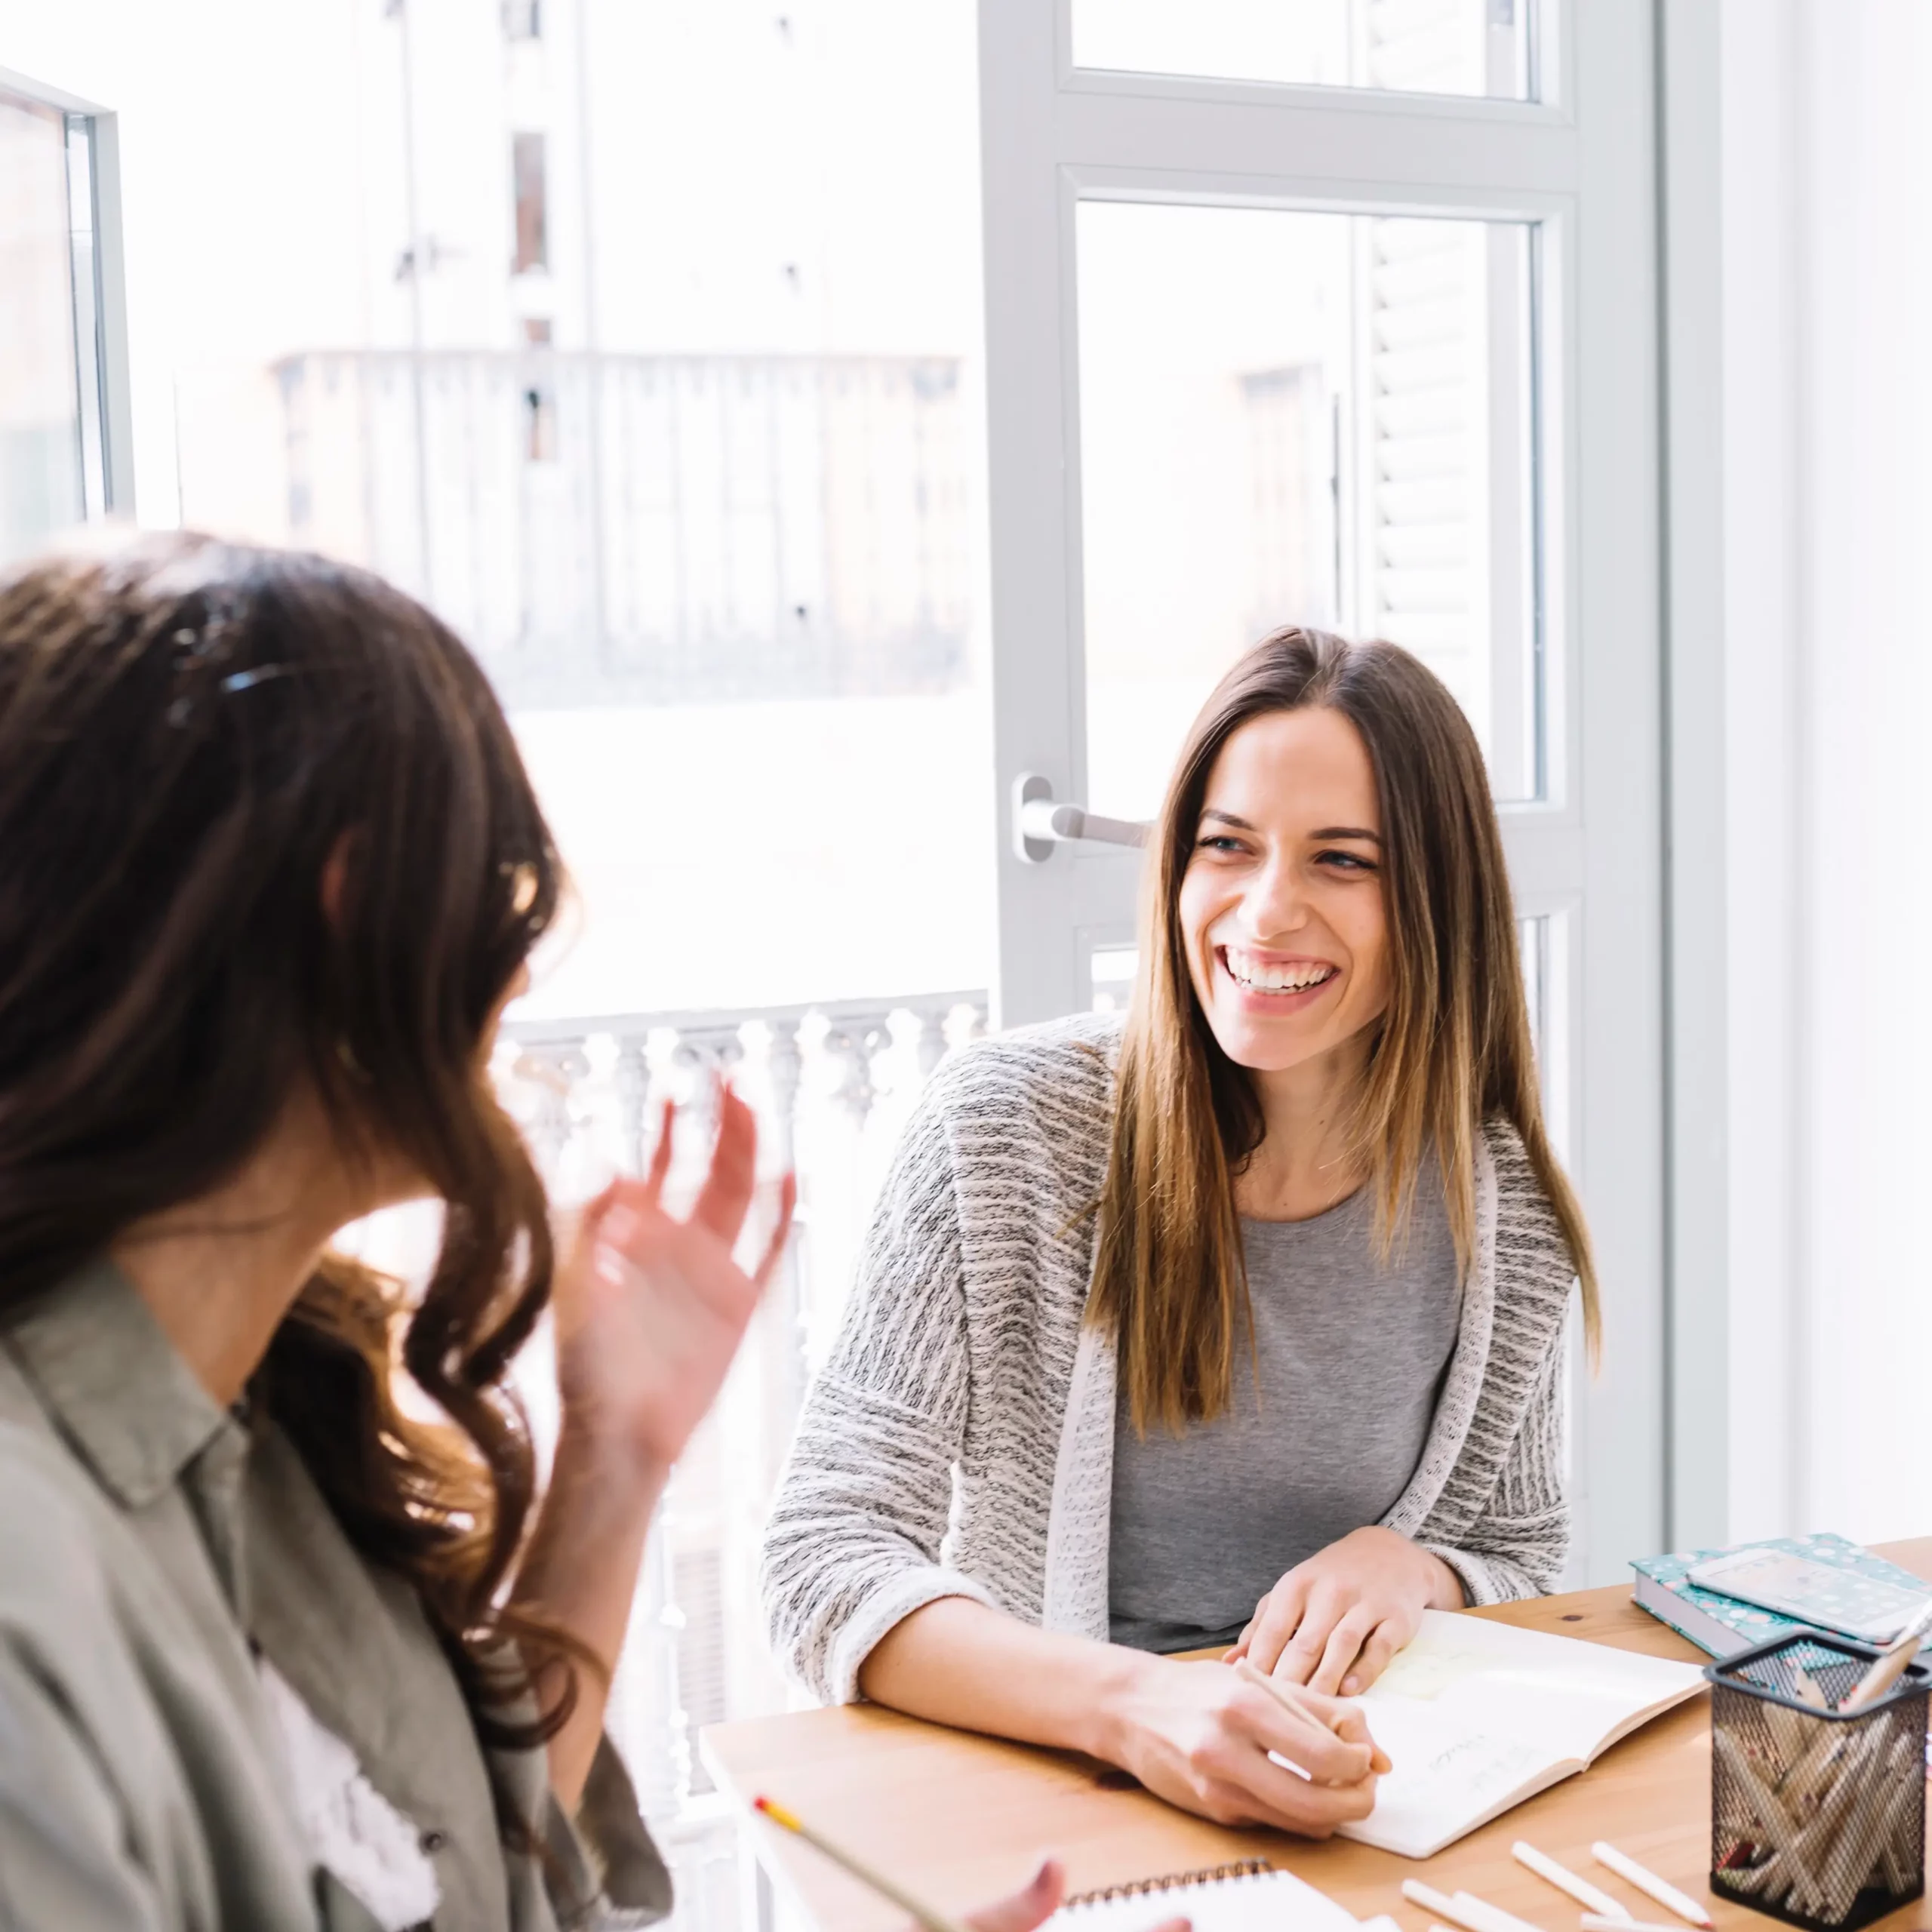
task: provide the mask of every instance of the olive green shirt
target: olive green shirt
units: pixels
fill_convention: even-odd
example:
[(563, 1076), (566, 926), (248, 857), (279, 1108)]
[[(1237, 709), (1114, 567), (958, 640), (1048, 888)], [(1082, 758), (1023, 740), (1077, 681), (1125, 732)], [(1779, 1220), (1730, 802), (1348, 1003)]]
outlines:
[[(266, 1658), (325, 1729), (350, 1747), (367, 1780), (417, 1831), (441, 1892), (432, 1924), (448, 1932), (521, 1932), (648, 1924), (669, 1909), (669, 1884), (614, 1750), (603, 1744), (574, 1823), (551, 1795), (543, 1752), (485, 1751), (455, 1677), (411, 1587), (354, 1551), (285, 1437), (266, 1422), (244, 1426), (207, 1395), (125, 1277), (103, 1261), (0, 1325), (0, 1932), (366, 1932), (378, 1923), (340, 1875), (312, 1863), (296, 1820), (288, 1753), (274, 1728), (257, 1663)], [(544, 1855), (506, 1849), (505, 1819), (523, 1819)]]

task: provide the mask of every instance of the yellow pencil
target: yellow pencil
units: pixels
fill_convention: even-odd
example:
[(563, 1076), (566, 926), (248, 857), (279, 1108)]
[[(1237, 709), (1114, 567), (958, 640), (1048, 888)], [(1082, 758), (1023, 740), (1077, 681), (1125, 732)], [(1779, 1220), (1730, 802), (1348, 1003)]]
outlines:
[(806, 1826), (793, 1814), (764, 1795), (754, 1798), (754, 1808), (777, 1825), (804, 1839), (828, 1858), (909, 1915), (928, 1932), (969, 1932), (961, 1922), (921, 1903), (889, 1878)]

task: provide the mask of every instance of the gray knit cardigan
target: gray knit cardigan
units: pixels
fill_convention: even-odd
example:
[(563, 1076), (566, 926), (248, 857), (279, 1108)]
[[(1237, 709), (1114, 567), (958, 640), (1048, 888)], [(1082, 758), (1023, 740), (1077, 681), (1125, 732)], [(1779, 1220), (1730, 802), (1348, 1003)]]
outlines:
[[(804, 1404), (766, 1535), (761, 1583), (771, 1641), (786, 1670), (823, 1700), (852, 1701), (862, 1661), (892, 1626), (931, 1600), (964, 1595), (1048, 1629), (1106, 1638), (1115, 1383), (1112, 1343), (1084, 1321), (1113, 1107), (1118, 1020), (1086, 1015), (1016, 1032), (958, 1050), (937, 1069), (901, 1141), (864, 1246), (841, 1331)], [(1459, 1574), (1471, 1602), (1488, 1603), (1549, 1592), (1560, 1578), (1569, 1536), (1563, 1484), (1564, 1327), (1575, 1272), (1564, 1236), (1513, 1130), (1491, 1124), (1477, 1147), (1477, 1237), (1456, 1346), (1418, 1468), (1383, 1523), (1436, 1552)]]

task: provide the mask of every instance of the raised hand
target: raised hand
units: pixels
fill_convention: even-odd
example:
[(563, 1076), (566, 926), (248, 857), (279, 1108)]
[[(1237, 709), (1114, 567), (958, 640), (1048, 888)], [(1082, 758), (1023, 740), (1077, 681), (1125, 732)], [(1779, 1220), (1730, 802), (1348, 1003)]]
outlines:
[(795, 1196), (792, 1176), (784, 1177), (776, 1226), (755, 1269), (740, 1269), (733, 1253), (752, 1200), (755, 1175), (756, 1129), (751, 1109), (728, 1087), (721, 1094), (718, 1133), (706, 1182), (687, 1218), (668, 1213), (660, 1199), (671, 1153), (671, 1111), (667, 1103), (650, 1173), (641, 1180), (618, 1181), (588, 1210), (574, 1249), (558, 1275), (555, 1298), (558, 1382), (566, 1432), (662, 1471), (675, 1463), (718, 1393), (759, 1298), (783, 1251)]

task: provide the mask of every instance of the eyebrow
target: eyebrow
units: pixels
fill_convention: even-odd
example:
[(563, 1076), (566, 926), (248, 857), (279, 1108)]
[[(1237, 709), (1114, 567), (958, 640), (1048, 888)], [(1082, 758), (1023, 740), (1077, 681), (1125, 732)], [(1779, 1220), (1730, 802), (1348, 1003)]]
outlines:
[[(1370, 829), (1355, 827), (1333, 826), (1318, 829), (1308, 836), (1315, 840), (1358, 840), (1382, 846), (1384, 842), (1379, 833)], [(1201, 816), (1203, 820), (1213, 820), (1243, 830), (1253, 832), (1259, 829), (1252, 823), (1237, 815), (1211, 806), (1203, 809)]]

